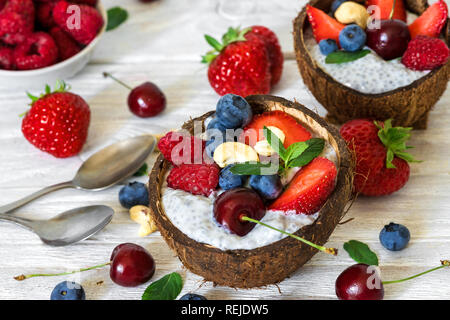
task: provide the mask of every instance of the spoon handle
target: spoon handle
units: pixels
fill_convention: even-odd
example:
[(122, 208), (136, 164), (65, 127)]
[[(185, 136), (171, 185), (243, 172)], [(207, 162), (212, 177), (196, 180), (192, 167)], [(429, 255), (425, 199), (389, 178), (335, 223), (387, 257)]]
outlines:
[(50, 186), (33, 193), (21, 199), (0, 207), (0, 213), (4, 213), (2, 214), (8, 213), (44, 195), (60, 189), (72, 187), (75, 187), (72, 182), (73, 181), (67, 181), (69, 182), (65, 182)]
[(20, 218), (13, 215), (4, 214), (0, 213), (0, 221), (6, 221), (11, 222), (15, 224), (23, 227), (29, 230), (33, 230), (33, 228), (32, 221), (24, 218)]

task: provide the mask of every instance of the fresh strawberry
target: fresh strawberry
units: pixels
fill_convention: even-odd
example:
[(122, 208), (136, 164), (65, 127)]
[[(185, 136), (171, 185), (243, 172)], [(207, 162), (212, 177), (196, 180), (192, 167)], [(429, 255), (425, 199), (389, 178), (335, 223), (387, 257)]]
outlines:
[(46, 87), (46, 93), (37, 98), (29, 94), (32, 99), (31, 109), (27, 113), (22, 122), (22, 131), (26, 139), (32, 144), (41, 150), (49, 153), (58, 158), (65, 158), (78, 154), (82, 148), (87, 138), (90, 119), (90, 109), (87, 103), (78, 95), (68, 92), (65, 84), (61, 82), (52, 93), (49, 86)]
[(408, 68), (414, 70), (431, 70), (445, 64), (447, 62), (449, 55), (449, 49), (445, 43), (441, 40), (433, 37), (419, 35), (408, 43), (408, 47), (402, 57), (401, 62)]
[(22, 43), (33, 31), (33, 25), (28, 22), (21, 14), (13, 12), (5, 12), (1, 11), (0, 14), (0, 39), (5, 43), (10, 45), (14, 45)]
[(271, 81), (271, 85), (274, 86), (280, 81), (282, 73), (284, 59), (278, 39), (275, 33), (269, 29), (263, 26), (252, 26), (249, 34), (254, 34), (261, 38), (264, 42), (268, 51), (270, 63)]
[(391, 14), (392, 8), (394, 4), (394, 0), (366, 0), (366, 7), (373, 6), (378, 6), (380, 15), (378, 15), (372, 17), (380, 20), (393, 19), (397, 19), (406, 22), (407, 16), (403, 0), (395, 0), (395, 6), (394, 11), (392, 17), (390, 16)]
[(413, 39), (418, 35), (424, 35), (432, 37), (438, 37), (441, 31), (447, 20), (448, 13), (448, 9), (447, 4), (442, 0), (438, 1), (429, 7), (416, 19), (409, 25), (410, 35), (411, 33), (411, 39)]
[(305, 141), (311, 139), (311, 135), (309, 131), (304, 128), (297, 120), (285, 112), (276, 110), (278, 111), (265, 112), (254, 116), (252, 120), (244, 129), (239, 138), (240, 141), (253, 147), (258, 141), (266, 139), (263, 132), (264, 126), (274, 126), (281, 130), (285, 135), (285, 140), (283, 144), (285, 148), (296, 142)]
[(411, 155), (404, 151), (408, 148), (405, 144), (409, 137), (411, 128), (391, 127), (391, 120), (387, 120), (384, 124), (380, 123), (375, 124), (373, 121), (364, 119), (350, 120), (342, 126), (340, 130), (341, 135), (347, 143), (350, 149), (355, 153), (356, 159), (356, 164), (354, 182), (354, 188), (355, 192), (370, 196), (378, 196), (390, 194), (402, 188), (409, 179), (409, 164), (406, 162), (416, 162)]
[(203, 163), (203, 157), (205, 149), (205, 141), (195, 137), (172, 131), (168, 133), (163, 137), (162, 137), (158, 143), (158, 149), (163, 155), (165, 159), (175, 165), (186, 164), (199, 164)]
[(68, 59), (76, 54), (81, 51), (81, 49), (77, 42), (67, 35), (63, 30), (58, 27), (54, 27), (49, 31), (56, 44), (58, 48), (59, 56), (59, 60), (62, 61)]
[(180, 189), (195, 195), (201, 195), (208, 196), (218, 187), (220, 168), (214, 164), (183, 164), (179, 166), (172, 168), (167, 178), (167, 183), (170, 188), (176, 189)]
[(28, 70), (41, 68), (52, 65), (57, 61), (58, 55), (58, 49), (52, 37), (48, 34), (44, 32), (36, 32), (31, 35), (14, 49), (15, 66), (20, 70)]
[(41, 27), (45, 29), (49, 29), (55, 26), (56, 25), (53, 19), (52, 11), (56, 3), (54, 2), (41, 2), (36, 4), (36, 20), (37, 22), (40, 26)]
[(321, 10), (312, 6), (308, 4), (306, 6), (306, 10), (313, 32), (315, 38), (317, 43), (324, 39), (332, 39), (339, 43), (339, 34), (341, 30), (346, 26), (340, 23), (336, 20)]
[(317, 157), (307, 165), (301, 168), (294, 177), (285, 190), (269, 207), (270, 210), (290, 211), (294, 211), (298, 214), (305, 214), (310, 215), (320, 210), (333, 190), (334, 189), (337, 172), (335, 164), (331, 161), (325, 158)]
[[(70, 18), (74, 15), (69, 6), (75, 5), (65, 1), (58, 1), (53, 9), (53, 18), (56, 24), (78, 42), (83, 45), (87, 45), (96, 37), (104, 22), (102, 17), (96, 8), (82, 4), (75, 4), (79, 9), (80, 15), (79, 19), (80, 25), (78, 26), (74, 25), (77, 19)], [(69, 13), (67, 12), (69, 7)]]
[(8, 47), (0, 47), (0, 69), (8, 70), (12, 70), (15, 69), (14, 60), (14, 56), (13, 49), (12, 49)]
[(271, 78), (270, 67), (271, 65), (268, 52), (264, 41), (258, 36), (249, 32), (250, 28), (242, 30), (229, 28), (228, 32), (223, 36), (223, 45), (212, 37), (205, 35), (205, 39), (215, 50), (208, 52), (203, 58), (202, 62), (209, 64), (208, 73), (208, 77), (210, 84), (217, 93), (222, 96), (226, 94), (231, 93), (245, 97), (252, 94), (268, 94), (271, 88)]

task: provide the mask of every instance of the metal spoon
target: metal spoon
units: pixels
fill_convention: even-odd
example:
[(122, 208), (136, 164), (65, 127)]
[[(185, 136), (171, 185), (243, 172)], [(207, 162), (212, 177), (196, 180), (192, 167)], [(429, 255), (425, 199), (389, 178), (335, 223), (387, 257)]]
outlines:
[(73, 180), (47, 187), (28, 196), (21, 199), (0, 207), (0, 213), (7, 213), (20, 207), (43, 195), (64, 188), (72, 188), (97, 191), (105, 189), (118, 183), (135, 173), (144, 163), (147, 158), (154, 150), (156, 143), (155, 137), (148, 135), (143, 135), (118, 142), (107, 147), (97, 152), (91, 156), (82, 164)]
[(32, 220), (7, 214), (0, 214), (0, 220), (12, 222), (21, 226), (37, 234), (41, 239), (45, 243), (52, 246), (66, 246), (85, 239), (89, 237), (104, 228), (111, 220), (114, 213), (113, 209), (107, 206), (98, 205), (73, 209), (65, 212), (49, 220)]

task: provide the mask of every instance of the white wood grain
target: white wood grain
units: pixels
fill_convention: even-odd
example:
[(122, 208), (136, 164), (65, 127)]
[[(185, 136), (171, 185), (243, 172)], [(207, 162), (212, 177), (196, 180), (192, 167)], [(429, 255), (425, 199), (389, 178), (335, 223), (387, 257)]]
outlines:
[[(93, 61), (82, 73), (69, 81), (75, 92), (83, 96), (91, 105), (92, 121), (88, 142), (80, 156), (62, 160), (54, 158), (37, 150), (24, 139), (20, 130), (21, 119), (17, 116), (27, 108), (28, 99), (23, 92), (1, 90), (2, 112), (0, 119), (0, 206), (45, 186), (71, 179), (82, 162), (90, 153), (115, 140), (142, 133), (161, 133), (180, 126), (187, 119), (214, 109), (218, 97), (208, 84), (205, 67), (199, 63), (199, 56), (208, 50), (202, 35), (208, 33), (217, 36), (229, 25), (249, 25), (259, 23), (275, 29), (287, 56), (292, 56), (291, 21), (306, 1), (287, 0), (281, 1), (259, 0), (257, 10), (247, 21), (228, 21), (215, 14), (216, 1), (161, 0), (151, 4), (143, 4), (135, 0), (104, 0), (106, 7), (121, 5), (130, 11), (130, 20), (118, 29), (107, 34), (100, 44)], [(98, 193), (73, 190), (61, 190), (38, 200), (18, 210), (17, 215), (32, 217), (48, 218), (62, 211), (82, 205), (103, 204), (112, 206), (116, 212), (112, 222), (102, 232), (83, 242), (66, 248), (52, 248), (41, 243), (36, 236), (11, 224), (0, 223), (0, 254), (2, 261), (0, 268), (0, 299), (48, 299), (51, 291), (56, 284), (66, 279), (74, 279), (85, 287), (88, 299), (139, 299), (145, 287), (125, 288), (113, 284), (109, 277), (107, 268), (68, 277), (36, 278), (21, 282), (13, 281), (13, 276), (24, 273), (67, 271), (108, 261), (112, 248), (123, 242), (133, 242), (143, 245), (151, 252), (157, 263), (156, 279), (171, 271), (182, 271), (186, 280), (183, 292), (195, 292), (206, 295), (210, 299), (335, 299), (334, 282), (341, 271), (353, 263), (344, 251), (336, 258), (319, 253), (300, 270), (279, 285), (280, 293), (276, 285), (261, 289), (237, 290), (224, 287), (214, 287), (197, 276), (185, 270), (158, 233), (145, 238), (137, 237), (138, 226), (130, 220), (127, 213), (118, 203), (117, 196), (120, 186), (115, 187)], [(450, 258), (450, 201), (448, 195), (450, 188), (449, 108), (450, 94), (448, 89), (432, 111), (428, 130), (414, 132), (411, 144), (417, 146), (411, 152), (425, 163), (411, 164), (411, 177), (406, 187), (392, 196), (374, 199), (359, 197), (346, 217), (355, 220), (337, 227), (328, 244), (340, 248), (346, 240), (355, 239), (368, 243), (379, 256), (384, 279), (395, 279), (408, 276), (439, 264), (439, 259)], [(102, 79), (102, 71), (109, 71), (134, 86), (146, 80), (156, 82), (167, 95), (168, 107), (162, 115), (153, 119), (140, 119), (130, 114), (126, 106), (127, 91), (110, 80)], [(442, 284), (450, 282), (450, 270), (442, 270), (410, 282), (386, 287), (386, 299), (450, 299), (450, 290)], [(303, 85), (295, 60), (286, 60), (282, 81), (271, 93), (290, 99), (295, 99), (324, 116), (325, 111)], [(378, 234), (384, 224), (392, 221), (408, 225), (412, 235), (411, 243), (404, 251), (392, 253), (382, 248), (378, 240)], [(151, 167), (154, 155), (147, 160)]]

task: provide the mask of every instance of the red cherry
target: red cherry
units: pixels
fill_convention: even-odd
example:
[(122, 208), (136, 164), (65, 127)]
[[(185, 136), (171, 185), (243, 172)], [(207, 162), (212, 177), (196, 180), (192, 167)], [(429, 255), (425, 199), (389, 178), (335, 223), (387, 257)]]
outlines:
[(335, 287), (337, 297), (341, 300), (382, 300), (384, 296), (384, 289), (383, 284), (375, 266), (371, 266), (364, 264), (356, 264), (351, 266), (342, 272), (336, 280)]
[(380, 28), (367, 28), (366, 32), (367, 36), (367, 46), (374, 50), (375, 52), (385, 60), (390, 60), (396, 58), (401, 57), (406, 50), (409, 42), (411, 39), (410, 33), (406, 23), (400, 20), (394, 19), (380, 20)]
[(111, 256), (110, 277), (116, 284), (126, 287), (133, 287), (147, 282), (154, 275), (155, 269), (155, 263), (153, 258), (147, 250), (138, 245), (130, 243), (125, 243), (116, 247), (113, 251)]
[(128, 97), (128, 105), (131, 112), (140, 117), (144, 118), (156, 116), (164, 110), (166, 106), (166, 98), (164, 94), (155, 84), (150, 82), (146, 82), (134, 88), (134, 89), (129, 86), (123, 82), (111, 75), (110, 73), (104, 72), (104, 77), (109, 77), (117, 82), (131, 91)]
[(234, 234), (239, 236), (243, 236), (247, 234), (255, 227), (255, 223), (247, 221), (243, 221), (240, 217), (245, 216), (258, 220), (263, 218), (266, 210), (263, 201), (259, 195), (252, 190), (244, 188), (237, 188), (223, 192), (215, 201), (213, 210), (214, 216), (218, 223)]

